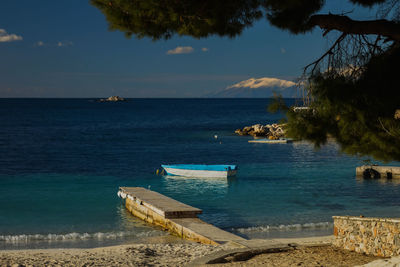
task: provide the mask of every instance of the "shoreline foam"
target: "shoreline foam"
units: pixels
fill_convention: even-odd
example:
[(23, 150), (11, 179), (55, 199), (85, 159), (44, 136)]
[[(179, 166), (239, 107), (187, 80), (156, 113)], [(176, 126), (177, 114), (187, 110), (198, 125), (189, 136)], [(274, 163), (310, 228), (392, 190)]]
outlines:
[[(179, 238), (170, 235), (166, 232), (156, 228), (152, 230), (143, 232), (129, 231), (102, 232), (90, 233), (79, 233), (75, 232), (67, 233), (31, 234), (18, 234), (12, 235), (0, 234), (0, 250), (15, 249), (40, 249), (63, 248), (93, 248), (126, 244), (129, 243), (144, 243), (154, 243), (154, 240), (168, 240), (168, 242), (175, 243)], [(248, 227), (230, 228), (225, 230), (234, 234), (250, 239), (304, 238), (325, 236), (332, 234), (333, 223), (329, 222), (322, 222), (318, 223), (293, 224), (285, 225), (268, 225)]]

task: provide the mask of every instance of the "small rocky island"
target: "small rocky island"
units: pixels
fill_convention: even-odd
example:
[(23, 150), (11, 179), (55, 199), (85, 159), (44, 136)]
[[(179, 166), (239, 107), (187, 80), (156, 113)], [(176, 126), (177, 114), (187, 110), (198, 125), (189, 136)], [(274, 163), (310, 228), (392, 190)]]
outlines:
[(126, 101), (126, 99), (119, 96), (110, 96), (110, 97), (102, 99), (99, 99), (98, 102), (113, 102)]
[(285, 132), (284, 128), (285, 124), (274, 124), (270, 125), (268, 124), (264, 125), (260, 124), (255, 124), (257, 125), (247, 126), (242, 129), (239, 129), (235, 130), (235, 133), (242, 136), (249, 135), (256, 137), (264, 137), (272, 140), (276, 140), (285, 137)]

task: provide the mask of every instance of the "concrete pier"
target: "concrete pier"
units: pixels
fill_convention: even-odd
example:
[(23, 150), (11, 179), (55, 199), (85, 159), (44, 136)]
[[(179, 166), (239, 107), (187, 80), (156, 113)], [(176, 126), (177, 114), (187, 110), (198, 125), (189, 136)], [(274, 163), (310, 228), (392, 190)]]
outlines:
[(145, 221), (154, 225), (160, 226), (173, 234), (183, 238), (205, 244), (216, 245), (224, 244), (230, 242), (237, 243), (238, 247), (243, 246), (239, 243), (246, 241), (245, 239), (220, 229), (199, 219), (197, 215), (202, 213), (202, 210), (185, 204), (163, 195), (156, 192), (139, 187), (120, 187), (118, 195), (125, 199), (125, 206), (133, 215)]
[(362, 165), (364, 166), (357, 167), (356, 170), (356, 176), (366, 178), (380, 178), (395, 179), (399, 179), (400, 177), (400, 167), (388, 166), (367, 165)]

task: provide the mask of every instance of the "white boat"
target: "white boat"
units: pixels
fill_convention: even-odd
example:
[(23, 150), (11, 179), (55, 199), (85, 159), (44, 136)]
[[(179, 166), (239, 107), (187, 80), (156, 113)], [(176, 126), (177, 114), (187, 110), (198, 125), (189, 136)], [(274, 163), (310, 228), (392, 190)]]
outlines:
[(177, 164), (175, 165), (160, 165), (165, 171), (167, 175), (173, 175), (191, 177), (198, 177), (202, 178), (211, 177), (226, 177), (235, 176), (237, 172), (237, 165), (207, 165), (185, 164)]
[(274, 140), (268, 139), (260, 139), (250, 140), (247, 142), (252, 143), (261, 143), (278, 144), (282, 144), (289, 143), (293, 141), (292, 139), (288, 139), (284, 138), (286, 139), (278, 139)]

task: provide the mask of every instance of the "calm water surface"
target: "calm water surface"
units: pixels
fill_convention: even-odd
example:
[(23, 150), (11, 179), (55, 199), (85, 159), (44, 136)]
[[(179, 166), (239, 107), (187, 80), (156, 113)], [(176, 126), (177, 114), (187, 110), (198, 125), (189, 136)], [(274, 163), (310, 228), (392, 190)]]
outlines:
[[(316, 152), (308, 143), (278, 144), (251, 144), (247, 142), (250, 138), (233, 135), (233, 131), (246, 125), (277, 122), (283, 115), (269, 115), (266, 110), (269, 99), (133, 99), (127, 102), (109, 103), (98, 103), (89, 99), (0, 99), (0, 248), (90, 246), (144, 241), (167, 234), (141, 222), (126, 212), (116, 194), (119, 186), (144, 186), (203, 210), (202, 219), (219, 227), (249, 238), (264, 238), (280, 236), (308, 236), (332, 233), (332, 215), (397, 216), (400, 212), (400, 185), (394, 181), (356, 180), (355, 167), (363, 163), (361, 159), (340, 154), (336, 145), (331, 143)], [(155, 172), (162, 163), (238, 164), (240, 168), (237, 177), (228, 179), (186, 179), (156, 176)]]

